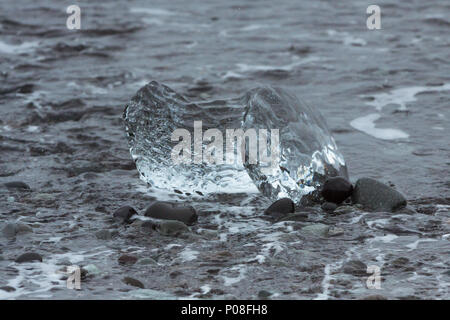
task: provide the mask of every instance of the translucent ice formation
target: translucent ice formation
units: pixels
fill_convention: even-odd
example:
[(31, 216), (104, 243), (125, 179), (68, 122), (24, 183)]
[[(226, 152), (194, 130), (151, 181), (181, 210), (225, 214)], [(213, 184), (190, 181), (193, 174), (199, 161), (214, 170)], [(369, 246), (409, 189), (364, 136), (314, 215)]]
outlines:
[(139, 90), (126, 107), (123, 115), (131, 153), (142, 179), (153, 187), (179, 191), (190, 194), (197, 193), (202, 194), (213, 193), (255, 192), (256, 188), (265, 195), (274, 200), (282, 197), (289, 197), (297, 202), (305, 195), (315, 190), (326, 177), (338, 175), (347, 176), (345, 162), (327, 128), (325, 121), (318, 111), (301, 102), (296, 96), (280, 88), (264, 87), (251, 90), (240, 98), (207, 102), (192, 103), (166, 86), (153, 81)]

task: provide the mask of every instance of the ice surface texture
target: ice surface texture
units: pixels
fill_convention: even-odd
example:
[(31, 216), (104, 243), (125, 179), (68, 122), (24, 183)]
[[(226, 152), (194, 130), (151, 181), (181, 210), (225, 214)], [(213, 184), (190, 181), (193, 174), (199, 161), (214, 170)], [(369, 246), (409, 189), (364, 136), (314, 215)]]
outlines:
[[(264, 87), (252, 89), (239, 98), (206, 102), (192, 103), (166, 86), (153, 81), (139, 90), (126, 107), (123, 115), (131, 153), (142, 179), (153, 187), (192, 193), (198, 192), (205, 194), (214, 192), (227, 193), (256, 191), (255, 186), (265, 195), (274, 200), (283, 197), (289, 197), (297, 202), (305, 195), (314, 191), (327, 176), (348, 175), (344, 160), (328, 130), (325, 121), (318, 111), (310, 107), (292, 94), (280, 88)], [(202, 121), (202, 130), (217, 129), (223, 133), (224, 160), (226, 156), (226, 129), (254, 129), (258, 132), (267, 128), (267, 141), (270, 149), (270, 134), (273, 129), (279, 129), (279, 157), (276, 165), (268, 166), (261, 162), (254, 164), (247, 162), (242, 166), (238, 162), (230, 164), (191, 163), (183, 163), (175, 164), (171, 156), (173, 148), (179, 142), (170, 140), (175, 129), (187, 129), (191, 134), (192, 155), (194, 158), (194, 121)], [(203, 139), (203, 148), (211, 141)]]

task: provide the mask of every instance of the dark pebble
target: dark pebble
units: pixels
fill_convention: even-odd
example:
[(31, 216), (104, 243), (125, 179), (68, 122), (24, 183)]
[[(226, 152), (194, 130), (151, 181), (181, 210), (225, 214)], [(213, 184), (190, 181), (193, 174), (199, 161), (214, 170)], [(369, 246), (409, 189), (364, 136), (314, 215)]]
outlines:
[(272, 294), (271, 292), (264, 290), (262, 290), (258, 292), (258, 298), (265, 299), (269, 298)]
[(334, 211), (337, 207), (337, 204), (336, 204), (332, 202), (326, 202), (324, 203), (323, 203), (321, 207), (325, 212), (329, 212), (330, 213)]
[(9, 189), (26, 190), (31, 190), (31, 189), (26, 183), (19, 181), (12, 181), (14, 182), (10, 182), (3, 184)]
[(136, 279), (130, 277), (126, 277), (121, 280), (125, 283), (125, 284), (136, 287), (143, 289), (145, 288), (145, 287), (142, 282)]
[(130, 219), (133, 215), (137, 214), (136, 210), (133, 207), (129, 206), (124, 206), (118, 209), (113, 213), (113, 217), (117, 220), (124, 223), (128, 223), (132, 220)]
[(147, 208), (145, 212), (145, 216), (157, 219), (172, 220), (176, 220), (184, 223), (187, 225), (192, 225), (197, 221), (198, 217), (196, 211), (193, 207), (189, 206), (180, 206), (173, 204), (169, 202), (156, 201)]
[(42, 262), (42, 256), (36, 253), (31, 252), (29, 253), (25, 253), (19, 256), (15, 261), (17, 263), (23, 263), (27, 262), (38, 261)]
[(346, 178), (338, 176), (339, 177), (334, 177), (327, 179), (322, 188), (321, 194), (326, 201), (338, 204), (342, 203), (347, 198), (352, 195), (353, 189), (352, 185)]
[(344, 273), (349, 274), (356, 276), (363, 276), (368, 275), (367, 272), (367, 265), (362, 262), (358, 260), (352, 260), (347, 262), (343, 265), (342, 270)]
[(282, 215), (287, 215), (287, 214), (295, 212), (295, 207), (294, 203), (291, 199), (287, 198), (283, 198), (278, 200), (273, 203), (265, 210), (264, 214), (267, 215), (277, 216)]
[(137, 257), (133, 255), (123, 254), (118, 259), (119, 264), (124, 265), (132, 265), (136, 263), (138, 259)]
[(8, 292), (14, 292), (16, 289), (14, 287), (8, 286), (2, 286), (1, 288), (0, 286), (0, 290), (2, 290)]

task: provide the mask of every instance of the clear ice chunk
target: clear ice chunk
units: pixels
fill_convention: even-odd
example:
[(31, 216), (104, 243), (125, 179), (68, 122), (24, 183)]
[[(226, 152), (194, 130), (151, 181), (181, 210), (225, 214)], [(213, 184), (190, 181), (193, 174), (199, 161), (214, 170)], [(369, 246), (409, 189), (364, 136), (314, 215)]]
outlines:
[[(338, 175), (347, 176), (347, 169), (344, 160), (327, 128), (325, 121), (318, 111), (310, 107), (292, 94), (280, 88), (264, 87), (252, 89), (241, 97), (233, 99), (193, 103), (166, 86), (154, 81), (141, 88), (126, 106), (123, 116), (131, 154), (136, 164), (141, 179), (153, 187), (193, 194), (248, 192), (260, 191), (272, 201), (286, 196), (299, 203), (304, 195), (313, 193), (326, 177)], [(278, 130), (278, 152), (275, 163), (249, 162), (252, 146), (251, 138), (243, 138), (242, 147), (228, 149), (227, 130), (240, 129), (245, 133), (250, 129), (254, 129), (262, 140), (258, 140), (258, 160), (262, 160), (261, 141), (266, 141), (267, 147), (266, 157), (275, 154), (272, 148), (277, 141), (271, 133)], [(173, 134), (178, 128), (190, 133), (188, 141), (189, 148), (184, 149), (185, 163), (173, 160), (173, 150), (183, 139), (174, 139)], [(215, 164), (206, 160), (205, 152), (215, 141), (216, 147), (211, 154), (217, 156)], [(214, 140), (206, 134), (209, 129), (215, 129)], [(226, 161), (231, 152), (235, 155), (235, 161)], [(239, 150), (243, 151), (244, 159), (240, 155)], [(223, 162), (217, 160), (223, 157)], [(221, 143), (222, 150), (218, 147)], [(197, 125), (201, 122), (201, 128)]]

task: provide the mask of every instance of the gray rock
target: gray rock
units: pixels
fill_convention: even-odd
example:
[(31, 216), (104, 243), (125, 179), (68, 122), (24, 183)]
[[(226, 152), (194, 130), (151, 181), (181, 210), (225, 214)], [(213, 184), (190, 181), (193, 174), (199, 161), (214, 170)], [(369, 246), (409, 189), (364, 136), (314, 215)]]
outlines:
[(301, 227), (301, 232), (306, 233), (308, 233), (316, 236), (320, 236), (324, 237), (328, 235), (329, 226), (328, 225), (317, 223), (319, 224), (314, 224), (306, 226), (302, 228)]
[(321, 194), (326, 201), (338, 204), (342, 202), (350, 196), (351, 196), (353, 189), (352, 184), (344, 177), (338, 176), (336, 177), (332, 177), (327, 179), (322, 188)]
[(334, 211), (337, 207), (337, 205), (335, 203), (331, 202), (326, 202), (324, 203), (323, 203), (321, 207), (325, 212), (329, 212), (330, 213)]
[(16, 289), (14, 287), (8, 286), (2, 286), (1, 288), (0, 286), (0, 290), (2, 290), (8, 292), (14, 292)]
[(190, 206), (182, 206), (173, 203), (161, 201), (156, 201), (147, 208), (145, 212), (145, 216), (156, 219), (173, 220), (180, 221), (187, 225), (192, 225), (197, 222), (198, 216), (195, 209)]
[(182, 222), (174, 220), (167, 220), (161, 222), (157, 229), (162, 235), (169, 236), (177, 236), (184, 233), (189, 232), (190, 232), (189, 228)]
[(2, 232), (4, 236), (10, 238), (14, 237), (18, 234), (20, 234), (32, 232), (32, 228), (25, 224), (21, 223), (9, 223), (3, 228)]
[(131, 217), (136, 214), (137, 214), (136, 210), (133, 207), (129, 206), (123, 206), (115, 211), (113, 214), (114, 219), (121, 222), (122, 223), (127, 223), (131, 222)]
[(8, 182), (4, 184), (7, 187), (5, 188), (11, 189), (24, 191), (25, 190), (31, 190), (31, 188), (25, 183), (21, 181), (14, 181), (12, 182)]
[(132, 265), (136, 263), (138, 259), (136, 256), (128, 254), (122, 254), (118, 259), (119, 264), (124, 265)]
[(42, 262), (42, 256), (38, 254), (33, 252), (28, 252), (30, 253), (25, 253), (19, 256), (15, 261), (17, 263), (33, 262), (37, 261)]
[(16, 233), (16, 227), (14, 223), (9, 223), (3, 228), (2, 232), (5, 237), (11, 238), (15, 237)]
[(262, 299), (266, 299), (270, 297), (271, 295), (272, 297), (272, 293), (268, 291), (264, 290), (260, 290), (258, 293), (258, 298)]
[(284, 216), (295, 211), (295, 207), (294, 203), (291, 199), (287, 198), (283, 198), (278, 200), (273, 203), (265, 210), (264, 214), (267, 215), (275, 216), (279, 217), (280, 216)]
[(341, 271), (347, 274), (353, 275), (356, 276), (363, 276), (367, 275), (367, 265), (362, 262), (363, 261), (356, 260), (352, 260), (347, 262), (342, 266)]
[(143, 289), (145, 289), (145, 287), (142, 282), (138, 280), (131, 277), (126, 277), (121, 280), (125, 283), (125, 284), (136, 287)]
[(368, 178), (362, 178), (357, 181), (352, 196), (353, 203), (361, 204), (366, 209), (373, 211), (383, 211), (392, 212), (407, 205), (407, 201), (403, 195), (394, 189), (374, 179)]

